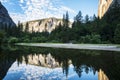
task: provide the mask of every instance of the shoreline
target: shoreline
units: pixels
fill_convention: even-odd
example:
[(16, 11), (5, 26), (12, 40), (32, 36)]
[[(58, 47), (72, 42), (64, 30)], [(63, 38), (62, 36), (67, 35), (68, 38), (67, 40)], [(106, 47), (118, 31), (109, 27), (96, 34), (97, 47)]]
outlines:
[(120, 53), (120, 47), (118, 45), (106, 44), (71, 44), (67, 43), (69, 44), (55, 43), (16, 43), (15, 45), (23, 46), (27, 46), (40, 47), (45, 47), (58, 48), (72, 49), (80, 49), (93, 50), (97, 50), (110, 51), (119, 51)]

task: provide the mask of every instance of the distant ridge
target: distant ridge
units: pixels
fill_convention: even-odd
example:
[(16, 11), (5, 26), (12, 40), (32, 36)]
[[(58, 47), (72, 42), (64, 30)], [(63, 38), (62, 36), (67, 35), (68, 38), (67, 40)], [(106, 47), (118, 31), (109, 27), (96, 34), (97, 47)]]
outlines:
[(15, 24), (9, 15), (8, 11), (7, 10), (2, 4), (0, 1), (0, 23), (3, 24), (7, 24), (12, 26), (15, 25)]

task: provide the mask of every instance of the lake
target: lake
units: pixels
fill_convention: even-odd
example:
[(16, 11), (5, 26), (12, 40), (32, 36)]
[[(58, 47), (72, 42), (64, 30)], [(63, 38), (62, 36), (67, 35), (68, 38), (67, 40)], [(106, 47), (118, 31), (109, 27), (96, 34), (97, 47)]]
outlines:
[(55, 48), (31, 47), (19, 46), (15, 46), (7, 45), (9, 46), (4, 45), (0, 47), (0, 80), (120, 80), (120, 52), (109, 51), (91, 50), (69, 49)]

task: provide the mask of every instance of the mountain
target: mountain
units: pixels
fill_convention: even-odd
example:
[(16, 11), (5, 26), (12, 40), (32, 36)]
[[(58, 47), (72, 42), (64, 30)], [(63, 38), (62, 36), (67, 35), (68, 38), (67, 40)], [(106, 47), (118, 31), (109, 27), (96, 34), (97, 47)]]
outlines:
[[(55, 29), (58, 25), (63, 23), (62, 20), (63, 19), (57, 19), (59, 18), (50, 17), (52, 18), (47, 18), (43, 19), (30, 21), (22, 23), (23, 25), (23, 29), (25, 29), (27, 22), (29, 27), (29, 32), (35, 31), (36, 32), (41, 32), (46, 31), (50, 32)], [(72, 25), (71, 21), (69, 24), (69, 27), (73, 26)]]
[[(101, 19), (108, 10), (109, 8), (110, 7), (114, 4), (115, 0), (99, 0), (98, 13), (98, 17)], [(120, 0), (116, 0), (118, 1), (119, 4), (120, 2)]]
[(98, 17), (101, 18), (102, 18), (107, 11), (112, 2), (112, 0), (99, 0), (98, 13)]
[(0, 23), (3, 24), (11, 25), (15, 25), (15, 24), (9, 15), (8, 11), (7, 10), (2, 4), (0, 1)]

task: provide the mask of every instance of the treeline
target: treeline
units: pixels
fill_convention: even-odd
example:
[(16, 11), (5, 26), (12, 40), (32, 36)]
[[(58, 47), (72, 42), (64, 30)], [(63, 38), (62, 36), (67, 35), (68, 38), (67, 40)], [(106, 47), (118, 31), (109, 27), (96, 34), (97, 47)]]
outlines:
[(7, 28), (5, 24), (0, 23), (0, 42), (6, 43), (25, 42), (36, 42), (41, 43), (45, 42), (60, 43), (92, 43), (96, 44), (103, 43), (113, 43), (120, 44), (120, 4), (118, 4), (117, 0), (116, 0), (114, 4), (110, 7), (106, 14), (104, 15), (102, 19), (100, 19), (94, 15), (93, 17), (89, 17), (87, 14), (84, 19), (80, 10), (76, 17), (75, 15), (74, 21), (72, 25), (72, 28), (69, 27), (69, 16), (67, 11), (65, 15), (63, 15), (63, 22), (58, 25), (60, 26), (57, 26), (55, 30), (54, 30), (50, 33), (46, 32), (48, 31), (40, 32), (33, 32), (35, 31), (29, 32), (29, 27), (28, 22), (26, 25), (23, 30), (23, 26), (19, 21), (17, 26), (8, 26), (7, 24)]

